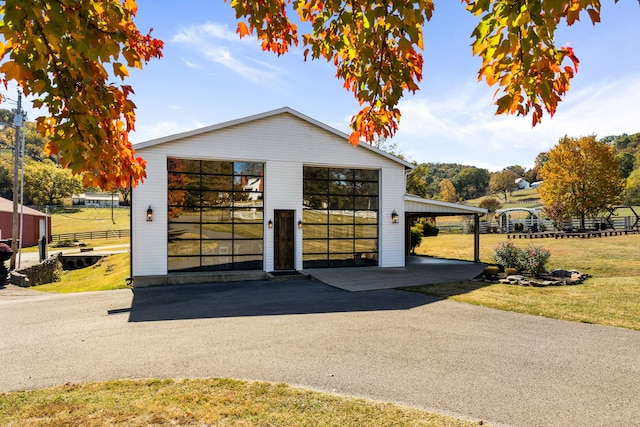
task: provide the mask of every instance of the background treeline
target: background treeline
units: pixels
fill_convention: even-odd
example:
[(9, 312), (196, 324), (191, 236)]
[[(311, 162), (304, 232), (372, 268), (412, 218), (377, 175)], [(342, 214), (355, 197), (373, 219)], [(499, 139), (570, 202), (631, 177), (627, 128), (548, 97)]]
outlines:
[[(62, 205), (64, 200), (75, 194), (97, 190), (84, 188), (81, 176), (73, 176), (69, 170), (63, 168), (59, 165), (56, 157), (47, 155), (45, 151), (46, 139), (41, 137), (33, 121), (24, 121), (20, 131), (24, 136), (24, 204), (29, 206)], [(12, 126), (14, 118), (14, 111), (4, 109), (0, 109), (0, 197), (12, 200), (13, 196), (14, 161), (15, 130)], [(126, 204), (128, 197), (128, 190), (122, 192)]]
[[(529, 169), (519, 165), (509, 166), (501, 171), (491, 172), (483, 168), (452, 163), (414, 163), (416, 167), (407, 179), (407, 192), (422, 197), (454, 202), (468, 200), (490, 195), (498, 195), (506, 199), (511, 192), (517, 190), (518, 186), (514, 181), (520, 177), (528, 182), (533, 183), (541, 180), (539, 173), (547, 158), (547, 152), (540, 152), (534, 161), (534, 166)], [(634, 205), (640, 204), (640, 132), (631, 135), (625, 134), (614, 136), (608, 136), (600, 140), (614, 147), (616, 159), (620, 162), (619, 173), (627, 182), (624, 198), (626, 203)]]
[[(506, 200), (509, 194), (517, 189), (516, 178), (524, 178), (529, 184), (540, 180), (539, 172), (546, 159), (546, 152), (540, 152), (534, 161), (534, 166), (530, 169), (517, 165), (510, 166), (498, 172), (491, 172), (483, 168), (452, 163), (413, 163), (417, 166), (407, 178), (407, 192), (421, 197), (453, 202), (468, 200), (490, 195), (499, 195)], [(37, 130), (34, 122), (25, 121), (22, 128), (25, 146), (25, 168), (24, 199), (26, 205), (57, 205), (73, 194), (94, 190), (83, 188), (81, 177), (71, 175), (70, 171), (60, 167), (55, 156), (48, 156), (45, 151), (46, 139), (42, 138)], [(626, 179), (625, 202), (634, 205), (640, 204), (640, 133), (629, 135), (625, 134), (601, 138), (605, 142), (614, 147), (620, 166), (620, 175)], [(15, 130), (9, 125), (13, 123), (14, 112), (10, 110), (0, 109), (0, 196), (11, 200), (13, 196), (13, 148), (15, 141)], [(397, 144), (382, 144), (379, 148), (392, 152), (396, 151)], [(126, 188), (121, 191), (125, 205), (128, 199), (128, 192)]]

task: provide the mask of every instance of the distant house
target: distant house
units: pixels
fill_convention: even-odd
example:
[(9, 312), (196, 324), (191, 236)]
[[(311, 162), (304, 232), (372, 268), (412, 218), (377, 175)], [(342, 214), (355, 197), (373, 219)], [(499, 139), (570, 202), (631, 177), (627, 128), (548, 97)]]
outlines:
[(88, 192), (83, 194), (73, 195), (72, 200), (73, 205), (82, 205), (92, 207), (104, 207), (119, 206), (120, 200), (119, 193), (97, 192)]
[(542, 181), (537, 181), (535, 182), (530, 184), (530, 187), (535, 189), (539, 188), (542, 183)]
[[(51, 237), (51, 220), (46, 214), (28, 207), (22, 207), (18, 205), (18, 212), (22, 211), (23, 220), (22, 247), (34, 246), (38, 244), (39, 239), (46, 235), (49, 236), (49, 242)], [(0, 198), (0, 240), (5, 240), (12, 239), (13, 223), (13, 201), (4, 198)]]
[(264, 190), (263, 185), (263, 180), (262, 176), (250, 178), (243, 175), (241, 177), (241, 182), (243, 186), (243, 191), (249, 192), (247, 198), (252, 201), (258, 200), (261, 196)]
[(531, 187), (530, 183), (523, 178), (517, 178), (514, 182), (518, 185), (518, 189), (522, 190), (523, 189), (527, 189)]

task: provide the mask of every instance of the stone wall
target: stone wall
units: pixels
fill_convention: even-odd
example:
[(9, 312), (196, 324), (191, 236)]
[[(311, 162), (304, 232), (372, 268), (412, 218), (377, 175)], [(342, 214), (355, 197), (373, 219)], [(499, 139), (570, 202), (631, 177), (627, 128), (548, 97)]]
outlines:
[(34, 266), (19, 270), (10, 272), (10, 283), (22, 287), (27, 287), (56, 282), (60, 281), (63, 272), (62, 263), (60, 259), (61, 254), (57, 254), (41, 263)]

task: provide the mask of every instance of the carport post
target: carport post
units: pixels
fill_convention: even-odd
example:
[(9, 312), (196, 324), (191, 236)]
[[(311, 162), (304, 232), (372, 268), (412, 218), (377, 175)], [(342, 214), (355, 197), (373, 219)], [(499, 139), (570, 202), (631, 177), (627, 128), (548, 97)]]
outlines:
[(480, 262), (480, 215), (478, 214), (474, 214), (474, 262)]

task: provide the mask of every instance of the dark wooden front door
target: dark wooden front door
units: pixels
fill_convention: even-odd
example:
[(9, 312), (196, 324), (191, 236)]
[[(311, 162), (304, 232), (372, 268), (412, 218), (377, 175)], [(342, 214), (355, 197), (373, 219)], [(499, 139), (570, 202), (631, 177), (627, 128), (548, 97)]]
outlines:
[(274, 231), (274, 249), (275, 257), (274, 264), (275, 270), (295, 270), (295, 228), (294, 224), (295, 214), (295, 210), (276, 210), (274, 213), (275, 218)]

